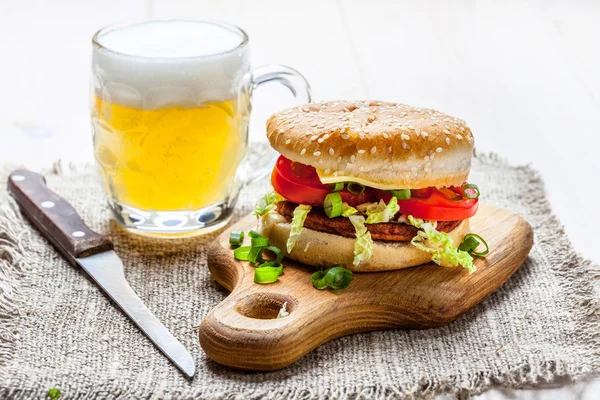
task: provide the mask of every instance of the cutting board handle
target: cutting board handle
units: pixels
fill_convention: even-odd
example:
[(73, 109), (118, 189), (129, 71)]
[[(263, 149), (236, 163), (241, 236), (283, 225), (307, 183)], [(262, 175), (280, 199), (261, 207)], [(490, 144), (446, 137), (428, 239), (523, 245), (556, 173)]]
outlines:
[(44, 236), (69, 259), (86, 257), (101, 252), (110, 250), (114, 247), (110, 240), (91, 230), (84, 222), (72, 205), (48, 188), (43, 176), (34, 172), (26, 170), (16, 170), (9, 175), (8, 182), (8, 190), (16, 200), (23, 213)]

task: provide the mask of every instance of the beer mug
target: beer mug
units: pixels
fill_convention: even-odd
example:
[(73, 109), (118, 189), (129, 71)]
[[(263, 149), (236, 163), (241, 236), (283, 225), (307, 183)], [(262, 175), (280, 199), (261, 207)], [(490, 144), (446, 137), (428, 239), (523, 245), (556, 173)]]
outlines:
[(217, 230), (229, 221), (241, 187), (268, 172), (272, 164), (252, 165), (257, 160), (265, 160), (266, 154), (253, 154), (248, 145), (248, 129), (253, 89), (264, 82), (277, 81), (288, 87), (299, 104), (311, 102), (309, 84), (296, 70), (279, 65), (250, 68), (249, 39), (244, 31), (233, 25), (204, 21), (180, 20), (157, 20), (104, 27), (94, 35), (91, 88), (91, 115), (95, 155), (109, 205), (117, 221), (127, 230), (140, 234), (163, 237), (178, 237), (195, 235)]

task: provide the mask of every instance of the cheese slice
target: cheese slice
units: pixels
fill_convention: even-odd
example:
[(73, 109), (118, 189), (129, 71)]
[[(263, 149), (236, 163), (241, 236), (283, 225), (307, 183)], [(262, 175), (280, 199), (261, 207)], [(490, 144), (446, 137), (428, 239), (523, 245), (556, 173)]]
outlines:
[(387, 184), (376, 182), (370, 181), (366, 179), (352, 176), (344, 175), (339, 175), (335, 176), (331, 173), (332, 174), (325, 174), (323, 170), (317, 169), (316, 170), (320, 180), (324, 184), (328, 184), (340, 182), (353, 182), (358, 183), (362, 185), (374, 188), (385, 190), (391, 190), (400, 189), (400, 185), (396, 184)]

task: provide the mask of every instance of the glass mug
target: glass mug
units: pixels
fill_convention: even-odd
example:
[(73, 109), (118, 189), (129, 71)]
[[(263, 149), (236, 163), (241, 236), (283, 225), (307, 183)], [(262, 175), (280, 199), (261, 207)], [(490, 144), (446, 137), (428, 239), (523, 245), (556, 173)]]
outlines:
[(248, 131), (252, 92), (259, 84), (277, 80), (292, 91), (299, 105), (311, 101), (309, 85), (299, 72), (285, 66), (271, 65), (251, 69), (250, 64), (248, 35), (237, 26), (206, 21), (178, 20), (160, 20), (109, 26), (98, 31), (93, 38), (91, 93), (91, 115), (95, 155), (110, 208), (118, 222), (129, 231), (149, 236), (178, 237), (207, 233), (225, 225), (230, 219), (240, 188), (269, 172), (271, 162), (262, 162), (262, 166), (252, 165), (249, 160), (265, 159), (265, 155), (248, 152)]

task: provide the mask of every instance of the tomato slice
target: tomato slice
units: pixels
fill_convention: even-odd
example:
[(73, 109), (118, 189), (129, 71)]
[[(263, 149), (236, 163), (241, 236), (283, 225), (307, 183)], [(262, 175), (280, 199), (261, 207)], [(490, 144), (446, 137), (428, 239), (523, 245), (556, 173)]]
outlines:
[[(416, 218), (439, 221), (463, 220), (472, 217), (477, 212), (478, 204), (478, 199), (471, 199), (465, 198), (461, 188), (454, 187), (442, 188), (429, 187), (423, 189), (411, 190), (411, 198), (407, 200), (399, 200), (400, 212), (406, 215), (411, 215)], [(323, 206), (325, 196), (332, 191), (329, 186), (320, 182), (318, 175), (313, 167), (292, 161), (280, 155), (272, 174), (271, 182), (275, 190), (288, 200), (295, 203), (316, 206)], [(340, 192), (343, 201), (353, 206), (368, 202), (378, 201), (382, 198), (387, 204), (393, 195), (389, 191), (366, 187), (363, 193), (358, 195), (349, 192), (346, 188)]]
[[(271, 181), (274, 189), (286, 199), (295, 203), (316, 206), (323, 206), (324, 200), (327, 194), (331, 192), (330, 186), (320, 182), (318, 175), (313, 167), (292, 161), (280, 155), (272, 172)], [(346, 188), (340, 192), (343, 201), (352, 206), (364, 203), (379, 200), (373, 198), (373, 191), (366, 187), (364, 192), (358, 195), (348, 192)]]
[[(454, 187), (444, 188), (437, 188), (432, 187), (424, 189), (411, 190), (411, 198), (407, 200), (398, 200), (401, 214), (410, 215), (416, 218), (439, 221), (446, 221), (463, 220), (471, 217), (476, 214), (478, 207), (478, 199), (469, 199), (464, 197), (462, 193), (462, 189)], [(376, 195), (387, 203), (392, 196), (390, 192), (382, 190), (376, 190)]]

